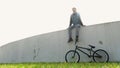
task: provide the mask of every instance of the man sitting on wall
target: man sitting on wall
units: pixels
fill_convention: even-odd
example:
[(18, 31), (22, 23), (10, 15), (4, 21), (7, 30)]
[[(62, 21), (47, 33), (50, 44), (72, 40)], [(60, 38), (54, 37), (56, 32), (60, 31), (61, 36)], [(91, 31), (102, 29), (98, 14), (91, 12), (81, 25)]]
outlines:
[(73, 41), (72, 36), (72, 29), (75, 28), (76, 30), (76, 42), (78, 42), (79, 38), (79, 30), (81, 26), (84, 26), (81, 20), (79, 13), (77, 13), (77, 11), (75, 7), (73, 8), (72, 9), (73, 12), (70, 18), (70, 24), (68, 30), (69, 37), (68, 42), (68, 43), (72, 41)]

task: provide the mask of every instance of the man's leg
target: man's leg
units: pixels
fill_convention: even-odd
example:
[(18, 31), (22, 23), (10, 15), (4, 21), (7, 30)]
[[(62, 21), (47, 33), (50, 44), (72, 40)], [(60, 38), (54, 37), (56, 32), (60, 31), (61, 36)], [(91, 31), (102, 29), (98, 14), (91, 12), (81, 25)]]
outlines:
[(70, 26), (68, 29), (68, 33), (69, 37), (68, 42), (69, 42), (73, 41), (72, 36), (72, 30), (74, 27), (75, 26)]
[(76, 30), (76, 42), (78, 42), (79, 38), (79, 37), (80, 25), (77, 25), (75, 26)]

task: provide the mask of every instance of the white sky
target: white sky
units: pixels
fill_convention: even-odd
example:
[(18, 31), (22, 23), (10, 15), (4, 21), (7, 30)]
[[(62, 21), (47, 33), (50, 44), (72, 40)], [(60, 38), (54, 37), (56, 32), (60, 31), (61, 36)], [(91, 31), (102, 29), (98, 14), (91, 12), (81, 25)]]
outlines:
[(70, 14), (72, 13), (71, 9), (72, 7), (76, 7), (78, 12), (79, 12), (84, 25), (90, 25), (102, 23), (114, 21), (119, 21), (120, 19), (120, 9), (119, 11), (120, 4), (120, 0), (0, 0), (0, 46), (16, 40), (19, 40), (28, 37), (41, 34), (55, 31), (65, 29), (68, 27), (69, 23)]

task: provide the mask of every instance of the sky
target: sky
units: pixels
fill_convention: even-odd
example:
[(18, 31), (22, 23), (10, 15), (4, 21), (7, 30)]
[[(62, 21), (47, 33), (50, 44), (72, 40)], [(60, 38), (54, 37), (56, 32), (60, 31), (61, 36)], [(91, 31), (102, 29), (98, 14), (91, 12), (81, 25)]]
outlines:
[(70, 17), (70, 16), (72, 12), (72, 7), (76, 7), (81, 17), (81, 19), (84, 25), (88, 26), (98, 24), (114, 21), (120, 21), (120, 12), (119, 8), (120, 4), (120, 0), (0, 0), (0, 46), (2, 46), (5, 44), (18, 40), (33, 36), (38, 35), (55, 31), (63, 30), (67, 28), (68, 28)]

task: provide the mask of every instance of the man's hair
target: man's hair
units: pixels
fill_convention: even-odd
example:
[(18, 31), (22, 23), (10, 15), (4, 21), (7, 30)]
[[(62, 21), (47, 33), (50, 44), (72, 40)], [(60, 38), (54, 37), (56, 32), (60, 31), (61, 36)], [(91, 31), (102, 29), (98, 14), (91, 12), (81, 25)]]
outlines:
[(76, 9), (76, 7), (71, 8), (74, 9)]

